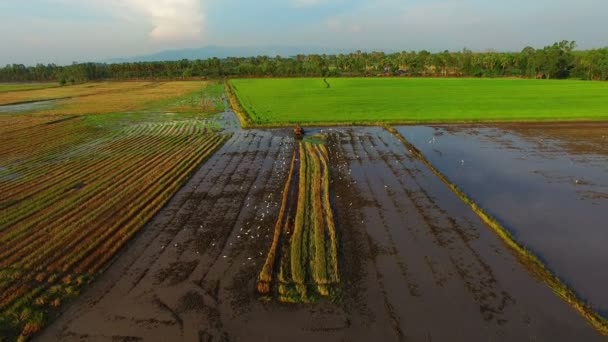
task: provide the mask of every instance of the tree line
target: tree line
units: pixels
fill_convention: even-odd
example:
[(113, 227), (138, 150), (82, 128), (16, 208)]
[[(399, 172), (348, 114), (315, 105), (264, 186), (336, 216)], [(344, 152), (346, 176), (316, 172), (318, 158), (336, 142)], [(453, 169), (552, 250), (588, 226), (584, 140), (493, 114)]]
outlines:
[(290, 58), (261, 56), (256, 57), (154, 62), (116, 63), (75, 63), (65, 66), (59, 66), (54, 64), (30, 66), (19, 64), (12, 64), (0, 69), (0, 82), (26, 82), (39, 81), (52, 82), (57, 81), (62, 84), (101, 80), (160, 79), (219, 78), (228, 77), (310, 77), (373, 76), (448, 77), (513, 77), (547, 79), (559, 79), (572, 78), (588, 80), (608, 80), (608, 48), (577, 51), (575, 41), (561, 41), (540, 49), (526, 47), (520, 52), (474, 52), (467, 49), (456, 52), (447, 51), (434, 53), (425, 50), (393, 53), (359, 51), (348, 54), (327, 55), (323, 54), (299, 55)]

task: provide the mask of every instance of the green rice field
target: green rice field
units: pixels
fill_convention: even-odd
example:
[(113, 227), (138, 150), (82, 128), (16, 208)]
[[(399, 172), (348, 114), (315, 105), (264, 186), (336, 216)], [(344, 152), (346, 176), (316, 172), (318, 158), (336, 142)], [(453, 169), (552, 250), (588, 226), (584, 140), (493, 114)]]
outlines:
[(530, 121), (608, 120), (608, 83), (571, 80), (474, 79), (402, 78), (340, 78), (324, 80), (320, 78), (295, 78), (291, 79), (236, 79), (229, 82), (243, 108), (254, 125), (268, 126), (297, 123), (306, 124), (327, 124), (412, 123)]

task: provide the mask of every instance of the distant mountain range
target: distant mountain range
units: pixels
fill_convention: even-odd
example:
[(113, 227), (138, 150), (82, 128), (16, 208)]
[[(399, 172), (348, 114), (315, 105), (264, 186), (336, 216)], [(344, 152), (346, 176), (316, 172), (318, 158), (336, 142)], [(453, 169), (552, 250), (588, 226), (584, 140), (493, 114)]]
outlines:
[[(148, 55), (123, 58), (115, 58), (106, 60), (103, 62), (112, 63), (139, 62), (172, 61), (187, 59), (193, 60), (198, 59), (237, 57), (269, 56), (273, 57), (278, 55), (282, 57), (288, 57), (295, 56), (299, 54), (330, 54), (349, 53), (357, 50), (349, 49), (326, 48), (320, 47), (300, 47), (278, 46), (254, 47), (232, 47), (210, 46), (199, 48), (195, 48), (168, 50)], [(365, 49), (367, 52), (372, 50)]]

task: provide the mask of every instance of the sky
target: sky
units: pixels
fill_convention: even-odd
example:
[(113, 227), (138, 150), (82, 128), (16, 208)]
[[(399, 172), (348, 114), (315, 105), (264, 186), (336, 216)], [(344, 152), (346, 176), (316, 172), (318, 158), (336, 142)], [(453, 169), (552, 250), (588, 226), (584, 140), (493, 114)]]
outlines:
[(329, 51), (338, 49), (399, 51), (424, 49), (434, 51), (471, 49), (477, 51), (519, 51), (528, 45), (539, 48), (561, 40), (575, 40), (580, 49), (608, 47), (608, 0), (330, 0), (0, 0), (0, 65), (11, 63), (51, 63), (64, 64), (143, 55), (170, 49), (197, 48), (210, 45), (231, 47), (254, 46), (305, 46), (325, 48)]

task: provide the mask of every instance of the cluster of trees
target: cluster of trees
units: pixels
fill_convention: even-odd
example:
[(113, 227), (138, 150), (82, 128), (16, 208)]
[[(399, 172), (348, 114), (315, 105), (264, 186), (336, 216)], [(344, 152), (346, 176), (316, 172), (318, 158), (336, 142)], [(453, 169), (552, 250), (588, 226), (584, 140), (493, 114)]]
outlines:
[(359, 51), (355, 53), (334, 55), (300, 55), (288, 58), (263, 56), (244, 58), (237, 58), (128, 63), (114, 64), (92, 63), (75, 63), (69, 66), (45, 65), (27, 66), (15, 64), (0, 68), (0, 82), (49, 81), (58, 81), (63, 84), (97, 80), (120, 79), (173, 79), (197, 77), (217, 78), (222, 77), (285, 77), (308, 76), (374, 76), (378, 75), (395, 76), (460, 77), (511, 77), (560, 79), (567, 78), (576, 78), (590, 80), (608, 80), (608, 48), (579, 51), (575, 50), (575, 42), (564, 41), (539, 49), (527, 47), (520, 52), (473, 52), (466, 49), (462, 51), (433, 53), (427, 51), (390, 53), (376, 52), (367, 53)]

